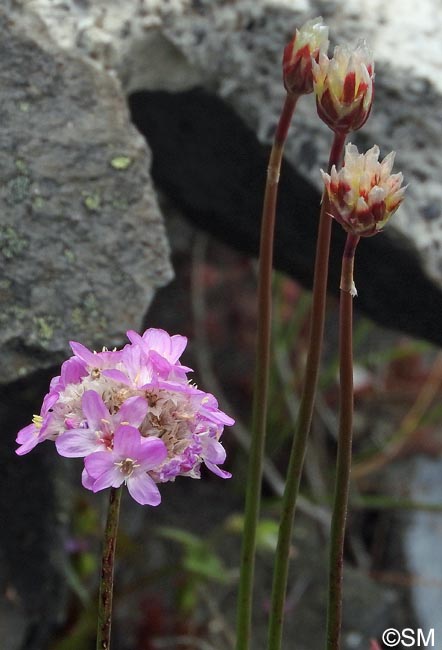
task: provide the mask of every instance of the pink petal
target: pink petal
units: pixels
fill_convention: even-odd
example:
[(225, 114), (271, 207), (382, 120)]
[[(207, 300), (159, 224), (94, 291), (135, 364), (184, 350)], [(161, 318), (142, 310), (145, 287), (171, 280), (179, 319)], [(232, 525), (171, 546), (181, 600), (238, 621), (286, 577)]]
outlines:
[(142, 505), (146, 505), (157, 506), (161, 501), (161, 496), (157, 486), (150, 476), (145, 473), (138, 473), (128, 478), (127, 485), (128, 490), (133, 499)]
[(114, 417), (115, 424), (119, 424), (124, 422), (136, 427), (140, 426), (144, 419), (147, 413), (148, 405), (145, 399), (140, 396), (135, 396), (127, 399), (122, 405), (118, 412)]
[(20, 444), (22, 444), (30, 439), (38, 436), (35, 425), (32, 423), (25, 427), (20, 430), (17, 435), (16, 442)]
[(232, 477), (231, 473), (223, 470), (213, 463), (207, 460), (204, 461), (204, 462), (208, 469), (214, 473), (215, 474), (224, 479), (227, 479)]
[[(27, 426), (20, 431), (17, 437), (17, 442), (22, 445), (16, 449), (16, 454), (20, 456), (26, 454), (34, 448), (39, 443), (43, 441), (37, 433), (33, 424)], [(30, 431), (32, 428), (33, 432), (31, 435), (25, 434), (26, 430)]]
[(171, 349), (170, 336), (165, 330), (152, 328), (145, 331), (143, 335), (143, 339), (150, 350), (154, 350), (163, 356), (167, 356)]
[(171, 370), (171, 365), (169, 361), (163, 356), (154, 350), (149, 350), (149, 358), (155, 368), (158, 372), (166, 377), (168, 376)]
[(101, 474), (94, 482), (92, 488), (93, 491), (96, 492), (109, 487), (119, 487), (124, 481), (124, 475), (118, 467), (114, 466)]
[(147, 438), (140, 437), (140, 444), (136, 459), (143, 470), (148, 470), (156, 468), (159, 465), (167, 458), (167, 449), (162, 440), (155, 438)]
[(90, 390), (85, 392), (82, 398), (82, 410), (88, 422), (90, 429), (97, 430), (101, 430), (103, 425), (102, 419), (109, 421), (110, 419), (110, 414), (99, 394), (95, 390)]
[(57, 438), (55, 442), (58, 453), (62, 456), (67, 457), (84, 457), (95, 452), (104, 450), (104, 445), (98, 437), (94, 429), (79, 428), (66, 431), (59, 436)]
[(185, 349), (187, 345), (187, 338), (183, 336), (179, 335), (172, 335), (171, 340), (170, 361), (175, 364)]
[(121, 425), (115, 430), (114, 437), (114, 453), (116, 458), (121, 459), (130, 458), (134, 460), (138, 460), (141, 441), (141, 434), (137, 429), (129, 425)]
[(100, 364), (99, 359), (98, 361), (97, 355), (92, 352), (87, 348), (80, 343), (72, 341), (70, 341), (70, 346), (75, 356), (84, 361), (87, 365), (91, 367), (95, 367)]
[[(85, 468), (92, 478), (96, 479), (111, 468), (115, 469), (115, 458), (113, 452), (109, 451), (98, 451), (85, 458)], [(117, 471), (119, 471), (117, 467)]]
[(42, 416), (45, 416), (52, 407), (58, 400), (59, 396), (58, 392), (55, 393), (51, 392), (44, 397), (41, 413)]
[(206, 419), (216, 423), (228, 426), (233, 426), (236, 421), (223, 412), (217, 409), (215, 410), (210, 410), (210, 408), (206, 408), (202, 407), (200, 410), (201, 415), (203, 415)]
[(80, 382), (81, 378), (87, 375), (87, 371), (85, 368), (84, 362), (76, 357), (72, 357), (63, 363), (61, 369), (61, 381), (64, 387), (70, 384), (76, 384)]
[(143, 340), (141, 336), (136, 332), (132, 330), (130, 330), (125, 333), (132, 344), (137, 345), (143, 344)]
[(84, 468), (82, 474), (82, 484), (86, 489), (93, 490), (93, 485), (95, 481), (89, 474), (86, 469), (87, 468)]
[(207, 446), (204, 452), (204, 460), (208, 460), (213, 463), (220, 464), (224, 463), (226, 458), (226, 452), (223, 446), (217, 440), (213, 439), (209, 439), (207, 442)]
[(120, 382), (129, 385), (131, 384), (130, 380), (127, 375), (122, 372), (122, 371), (115, 369), (109, 369), (101, 371), (103, 375), (112, 379), (117, 382)]

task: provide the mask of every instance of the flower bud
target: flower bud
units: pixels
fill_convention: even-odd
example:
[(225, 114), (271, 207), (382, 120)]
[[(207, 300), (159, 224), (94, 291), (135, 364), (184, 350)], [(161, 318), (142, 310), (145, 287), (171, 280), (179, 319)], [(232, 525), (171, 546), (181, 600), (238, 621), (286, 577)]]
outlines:
[(371, 236), (379, 232), (399, 206), (402, 201), (406, 187), (401, 187), (403, 180), (403, 174), (399, 173), (391, 175), (395, 152), (389, 154), (379, 163), (379, 147), (375, 145), (364, 154), (359, 154), (357, 147), (352, 144), (347, 144), (345, 153), (344, 166), (338, 172), (333, 164), (330, 175), (321, 171), (330, 204), (330, 215), (338, 221), (347, 232), (359, 236)]
[(307, 21), (299, 30), (297, 29), (293, 38), (285, 48), (283, 56), (283, 75), (284, 85), (288, 93), (298, 96), (303, 94), (307, 94), (313, 92), (312, 59), (317, 61), (321, 53), (326, 53), (328, 48), (328, 27), (323, 24), (321, 16)]
[(325, 54), (320, 54), (318, 62), (313, 61), (312, 69), (318, 114), (323, 121), (335, 132), (349, 133), (360, 128), (367, 120), (371, 110), (373, 95), (374, 65), (372, 55), (365, 42), (361, 41), (354, 49), (343, 46), (337, 46), (331, 59)]

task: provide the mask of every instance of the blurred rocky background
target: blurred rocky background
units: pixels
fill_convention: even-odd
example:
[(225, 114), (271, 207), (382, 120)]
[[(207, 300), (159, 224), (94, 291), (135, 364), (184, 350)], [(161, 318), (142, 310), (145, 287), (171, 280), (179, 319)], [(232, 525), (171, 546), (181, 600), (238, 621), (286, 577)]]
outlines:
[[(269, 145), (283, 98), (280, 65), (282, 48), (303, 21), (321, 14), (330, 27), (332, 44), (368, 39), (376, 60), (376, 98), (372, 117), (353, 141), (364, 149), (378, 142), (383, 156), (395, 148), (397, 166), (410, 184), (405, 201), (387, 233), (360, 245), (357, 274), (361, 365), (358, 377), (354, 506), (347, 549), (349, 592), (345, 633), (346, 648), (363, 649), (387, 627), (420, 625), (442, 637), (436, 613), (442, 604), (442, 574), (437, 574), (442, 496), (440, 450), (440, 358), (426, 342), (442, 343), (441, 239), (442, 235), (441, 141), (442, 101), (440, 26), (442, 16), (436, 0), (414, 3), (389, 1), (188, 0), (3, 0), (0, 9), (0, 350), (2, 391), (0, 417), (3, 424), (0, 557), (0, 634), (5, 650), (64, 650), (93, 647), (93, 622), (101, 500), (77, 491), (80, 466), (64, 464), (46, 444), (21, 460), (13, 455), (15, 432), (31, 419), (72, 338), (92, 347), (121, 345), (126, 329), (156, 325), (192, 337), (189, 359), (203, 388), (220, 392), (243, 425), (229, 444), (235, 479), (226, 487), (213, 480), (164, 487), (164, 506), (154, 512), (128, 507), (122, 523), (116, 649), (230, 647), (240, 522), (231, 516), (241, 510), (244, 459), (240, 446), (247, 438), (255, 321), (253, 253), (257, 250), (261, 197)], [(312, 96), (299, 103), (282, 175), (275, 265), (297, 283), (280, 274), (275, 288), (278, 314), (292, 336), (276, 331), (272, 430), (281, 432), (267, 450), (274, 463), (267, 471), (265, 519), (257, 595), (256, 648), (263, 647), (277, 496), (304, 355), (308, 294), (299, 287), (310, 285), (321, 168), (327, 163), (330, 132), (317, 120)], [(295, 538), (287, 647), (318, 647), (322, 642), (324, 553), (335, 426), (335, 308), (331, 297), (325, 371), (307, 469), (303, 511)], [(337, 293), (338, 265), (332, 264), (330, 293)], [(336, 228), (333, 259), (338, 260), (343, 238)], [(174, 534), (152, 533), (155, 524), (174, 528)], [(181, 553), (171, 575), (168, 562), (179, 546)], [(230, 543), (218, 542), (219, 531), (229, 531)], [(283, 386), (292, 386), (292, 397), (284, 401)], [(196, 541), (179, 532), (191, 529)], [(365, 316), (390, 330), (374, 327)]]

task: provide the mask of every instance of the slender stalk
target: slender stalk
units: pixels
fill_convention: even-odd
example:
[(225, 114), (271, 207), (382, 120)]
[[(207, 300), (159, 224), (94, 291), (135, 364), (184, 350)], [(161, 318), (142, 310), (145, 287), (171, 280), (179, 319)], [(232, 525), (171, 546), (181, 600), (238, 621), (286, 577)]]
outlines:
[[(294, 516), (312, 416), (317, 383), (324, 327), (328, 272), (328, 266), (332, 221), (328, 213), (328, 198), (324, 192), (322, 201), (318, 232), (314, 276), (309, 345), (303, 390), (301, 398), (297, 423), (295, 429), (289, 462), (285, 489), (282, 502), (282, 509), (274, 568), (268, 643), (268, 650), (280, 650), (281, 644), (290, 550)], [(328, 171), (335, 165), (340, 165), (346, 135), (341, 133), (335, 133), (329, 158)]]
[(98, 612), (97, 641), (96, 646), (96, 650), (110, 650), (113, 590), (114, 562), (119, 516), (122, 488), (110, 488), (110, 494), (108, 511), (106, 525), (104, 535), (101, 574), (99, 595)]
[(348, 234), (342, 260), (339, 333), (340, 377), (340, 416), (335, 485), (331, 530), (329, 565), (329, 581), (326, 649), (331, 650), (339, 650), (340, 644), (342, 613), (343, 577), (343, 557), (350, 479), (352, 451), (353, 394), (352, 314), (353, 308), (353, 297), (356, 293), (353, 280), (353, 271), (355, 251), (360, 238), (352, 234)]
[(237, 611), (236, 642), (236, 650), (249, 650), (251, 639), (251, 626), (256, 537), (256, 530), (259, 516), (262, 472), (267, 413), (272, 307), (272, 285), (273, 247), (277, 194), (282, 156), (289, 127), (298, 98), (287, 94), (276, 131), (269, 161), (262, 216), (258, 279), (258, 315), (257, 338), (252, 425), (252, 434), (247, 479), (241, 564)]

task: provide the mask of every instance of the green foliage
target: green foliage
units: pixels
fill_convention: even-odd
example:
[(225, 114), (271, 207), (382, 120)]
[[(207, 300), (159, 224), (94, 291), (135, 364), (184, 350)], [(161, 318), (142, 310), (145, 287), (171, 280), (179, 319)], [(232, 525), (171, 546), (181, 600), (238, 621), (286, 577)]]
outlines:
[(200, 538), (184, 530), (170, 527), (160, 527), (157, 532), (164, 538), (178, 543), (182, 548), (181, 568), (186, 572), (203, 581), (214, 581), (223, 584), (227, 584), (232, 581), (233, 576), (232, 572), (228, 570), (211, 542)]
[[(258, 552), (274, 553), (276, 549), (278, 534), (278, 524), (276, 520), (266, 518), (262, 518), (258, 524), (256, 534), (256, 544)], [(242, 535), (244, 524), (244, 516), (240, 514), (235, 514), (228, 518), (225, 525), (227, 531), (235, 534)]]

